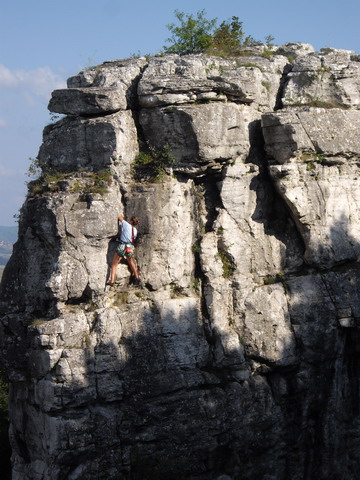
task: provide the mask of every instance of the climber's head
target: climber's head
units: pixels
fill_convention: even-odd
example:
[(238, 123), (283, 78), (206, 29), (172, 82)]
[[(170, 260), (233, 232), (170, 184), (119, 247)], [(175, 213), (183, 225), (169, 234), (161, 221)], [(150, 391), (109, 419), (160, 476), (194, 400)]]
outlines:
[(132, 216), (134, 217), (131, 217), (130, 221), (131, 225), (136, 226), (140, 223), (140, 220), (136, 217)]

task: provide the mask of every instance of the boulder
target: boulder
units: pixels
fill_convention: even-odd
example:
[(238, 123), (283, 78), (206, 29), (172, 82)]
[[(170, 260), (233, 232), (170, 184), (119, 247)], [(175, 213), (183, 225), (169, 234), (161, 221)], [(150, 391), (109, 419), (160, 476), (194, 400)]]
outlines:
[(165, 145), (169, 146), (172, 153), (176, 159), (174, 170), (181, 171), (193, 176), (200, 176), (209, 171), (221, 171), (224, 165), (231, 163), (238, 157), (244, 158), (248, 155), (250, 141), (248, 124), (260, 115), (247, 106), (231, 103), (212, 103), (208, 104), (166, 107), (149, 109), (142, 109), (140, 113), (140, 120), (147, 142), (159, 149)]
[(52, 97), (47, 108), (52, 112), (74, 116), (94, 115), (98, 115), (106, 113), (113, 113), (119, 110), (125, 110), (127, 106), (126, 96), (123, 88), (121, 86), (114, 88), (99, 88), (95, 87), (83, 88), (76, 88), (56, 90), (52, 92)]
[(254, 103), (261, 108), (266, 109), (273, 108), (276, 102), (277, 91), (283, 71), (287, 63), (287, 59), (279, 55), (270, 61), (264, 57), (241, 57), (226, 59), (213, 56), (188, 56), (184, 57), (173, 55), (151, 59), (147, 68), (139, 83), (138, 90), (140, 105), (147, 108), (188, 103), (196, 103), (210, 101), (223, 101), (227, 99), (239, 103), (250, 104)]
[(262, 125), (265, 142), (265, 148), (271, 162), (284, 163), (305, 153), (311, 153), (316, 156), (329, 157), (340, 157), (345, 158), (360, 155), (360, 141), (357, 134), (360, 124), (360, 112), (356, 110), (348, 111), (340, 109), (306, 108), (301, 109), (288, 109), (262, 115)]
[(66, 118), (44, 129), (43, 143), (38, 156), (40, 164), (46, 169), (62, 172), (74, 172), (80, 169), (96, 172), (104, 169), (108, 169), (122, 177), (124, 182), (129, 177), (130, 166), (138, 152), (137, 132), (131, 111), (120, 111), (111, 115), (89, 118), (80, 117), (72, 118)]
[[(116, 98), (111, 99), (112, 104), (121, 104), (122, 109), (126, 104), (128, 108), (136, 107), (137, 103), (136, 92), (139, 79), (148, 62), (145, 57), (139, 57), (108, 62), (104, 62), (101, 66), (96, 66), (85, 69), (75, 76), (68, 78), (67, 85), (69, 89), (98, 88), (107, 90), (108, 89), (114, 89), (117, 93), (111, 95)], [(82, 109), (86, 108), (85, 104), (87, 95), (74, 93), (69, 95), (81, 97), (81, 102), (78, 106)]]
[(328, 49), (328, 52), (324, 49), (322, 53), (317, 55), (300, 56), (296, 58), (291, 72), (289, 73), (282, 97), (282, 102), (284, 106), (296, 106), (303, 105), (345, 108), (358, 108), (360, 103), (360, 65), (358, 61), (352, 60), (354, 52), (341, 50)]
[(352, 206), (357, 205), (358, 178), (356, 171), (360, 150), (360, 143), (356, 132), (360, 125), (360, 112), (337, 109), (307, 109), (296, 110), (292, 109), (264, 115), (262, 121), (266, 149), (271, 161), (270, 173), (276, 184), (278, 191), (289, 207), (298, 228), (306, 245), (305, 260), (311, 264), (326, 268), (343, 262), (355, 260), (359, 256), (360, 226), (356, 216), (351, 215)]

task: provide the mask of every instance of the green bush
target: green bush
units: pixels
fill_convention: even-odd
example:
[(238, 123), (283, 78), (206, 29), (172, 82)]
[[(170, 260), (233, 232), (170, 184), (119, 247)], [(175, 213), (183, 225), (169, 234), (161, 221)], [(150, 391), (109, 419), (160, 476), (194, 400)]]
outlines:
[(274, 275), (267, 275), (264, 279), (264, 285), (271, 285), (277, 283), (283, 283), (284, 281), (284, 274), (280, 273), (278, 273)]
[(199, 278), (195, 277), (193, 277), (191, 283), (191, 285), (193, 289), (198, 295), (200, 294), (201, 280)]
[(236, 269), (236, 265), (232, 257), (228, 251), (229, 250), (225, 247), (222, 247), (218, 248), (218, 255), (222, 263), (223, 269), (223, 277), (227, 279), (231, 277)]
[(108, 187), (111, 183), (113, 178), (111, 172), (108, 170), (103, 170), (89, 174), (87, 183), (83, 190), (83, 193), (88, 193), (104, 195), (104, 194), (108, 193)]
[(28, 168), (28, 170), (26, 174), (29, 177), (33, 177), (37, 178), (40, 177), (40, 176), (42, 172), (38, 158), (35, 158), (29, 157), (30, 164)]
[(201, 249), (200, 240), (197, 240), (197, 241), (193, 243), (192, 248), (192, 252), (195, 253), (200, 253), (201, 251)]
[(69, 174), (57, 172), (56, 170), (49, 168), (41, 167), (38, 158), (29, 158), (30, 164), (27, 172), (27, 176), (34, 179), (28, 182), (28, 189), (30, 194), (34, 196), (59, 191), (60, 187), (59, 183), (67, 178)]
[(306, 170), (309, 171), (314, 171), (315, 169), (315, 165), (314, 161), (309, 161), (306, 166)]
[(254, 41), (250, 36), (245, 37), (245, 34), (243, 30), (243, 23), (239, 21), (239, 17), (233, 16), (230, 20), (222, 22), (218, 28), (216, 28), (212, 36), (210, 45), (206, 51), (209, 54), (223, 56), (231, 56), (242, 55), (243, 47), (251, 45)]
[(79, 172), (72, 172), (64, 173), (53, 170), (43, 171), (39, 177), (28, 183), (29, 195), (36, 196), (48, 195), (55, 192), (66, 191), (81, 193), (82, 195), (91, 193), (105, 195), (108, 191), (108, 187), (111, 183), (113, 178), (110, 170), (105, 169), (97, 172), (81, 172), (82, 176), (77, 180), (74, 181), (72, 177), (79, 176)]
[(167, 174), (169, 169), (174, 165), (176, 160), (168, 144), (158, 149), (148, 143), (146, 143), (141, 147), (142, 149), (135, 159), (133, 166), (133, 176), (137, 181), (145, 180), (154, 182), (160, 180)]
[(218, 19), (207, 20), (205, 17), (205, 10), (197, 11), (196, 18), (191, 15), (175, 10), (175, 16), (181, 25), (177, 26), (173, 23), (166, 26), (173, 35), (165, 41), (172, 43), (169, 47), (164, 47), (164, 53), (168, 54), (172, 53), (181, 54), (200, 53), (206, 50), (211, 45), (212, 39), (212, 34)]
[[(232, 16), (230, 20), (224, 21), (217, 27), (217, 18), (208, 20), (205, 16), (205, 10), (198, 11), (195, 17), (175, 9), (175, 16), (179, 22), (179, 26), (172, 23), (166, 26), (173, 35), (165, 41), (171, 44), (169, 47), (163, 47), (163, 53), (187, 54), (202, 53), (221, 56), (240, 56), (249, 54), (249, 49), (244, 48), (258, 43), (250, 36), (245, 36), (242, 23), (237, 16)], [(266, 38), (266, 43), (269, 53), (274, 38), (270, 34)]]

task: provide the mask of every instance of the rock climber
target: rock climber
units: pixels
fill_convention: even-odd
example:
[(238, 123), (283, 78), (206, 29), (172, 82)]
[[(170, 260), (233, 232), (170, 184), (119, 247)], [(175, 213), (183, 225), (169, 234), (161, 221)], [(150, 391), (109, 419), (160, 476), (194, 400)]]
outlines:
[(132, 216), (129, 223), (125, 220), (123, 215), (119, 215), (118, 220), (118, 224), (121, 228), (121, 231), (119, 241), (120, 242), (115, 253), (114, 254), (111, 266), (110, 277), (106, 284), (111, 286), (114, 285), (116, 277), (116, 269), (122, 258), (125, 258), (130, 268), (131, 272), (134, 277), (134, 284), (138, 286), (140, 285), (140, 280), (139, 271), (134, 260), (134, 256), (135, 248), (134, 244), (138, 234), (136, 226), (140, 223), (139, 219)]

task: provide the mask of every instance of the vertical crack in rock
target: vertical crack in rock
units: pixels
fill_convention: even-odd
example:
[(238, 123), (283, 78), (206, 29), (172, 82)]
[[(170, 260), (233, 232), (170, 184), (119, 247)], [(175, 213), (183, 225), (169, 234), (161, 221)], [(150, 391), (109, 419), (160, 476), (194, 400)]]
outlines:
[(289, 64), (288, 64), (284, 66), (284, 67), (280, 81), (279, 88), (277, 93), (276, 100), (274, 108), (274, 111), (283, 109), (284, 107), (282, 100), (283, 99), (286, 86), (290, 79), (289, 74), (292, 70), (293, 66)]
[(300, 125), (307, 136), (308, 138), (308, 140), (314, 151), (320, 153), (318, 148), (317, 145), (315, 145), (308, 131), (307, 130), (306, 125), (303, 123), (299, 114), (296, 114), (297, 117)]

